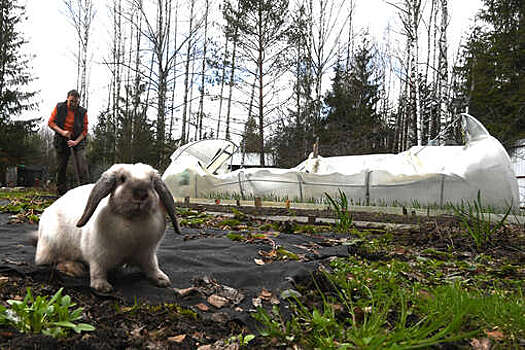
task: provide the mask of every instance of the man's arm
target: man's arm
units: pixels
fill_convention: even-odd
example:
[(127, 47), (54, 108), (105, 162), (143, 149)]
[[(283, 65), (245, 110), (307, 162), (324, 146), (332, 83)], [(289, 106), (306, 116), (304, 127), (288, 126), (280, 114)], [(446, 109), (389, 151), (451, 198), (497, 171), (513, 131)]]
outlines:
[(57, 112), (57, 107), (55, 107), (48, 121), (48, 126), (57, 133), (65, 138), (69, 138), (71, 136), (71, 132), (69, 131), (67, 131), (61, 128), (56, 124), (55, 120)]
[(70, 140), (67, 142), (69, 147), (73, 147), (77, 145), (87, 136), (88, 126), (88, 118), (87, 113), (86, 111), (84, 118), (83, 129), (79, 136), (74, 140)]

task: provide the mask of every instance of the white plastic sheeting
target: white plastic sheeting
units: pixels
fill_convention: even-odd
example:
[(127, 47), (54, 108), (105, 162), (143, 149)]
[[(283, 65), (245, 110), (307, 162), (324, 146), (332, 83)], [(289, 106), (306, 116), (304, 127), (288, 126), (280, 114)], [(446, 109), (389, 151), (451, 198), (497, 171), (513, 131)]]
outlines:
[(415, 146), (400, 154), (374, 154), (368, 155), (309, 158), (292, 169), (256, 168), (228, 171), (227, 160), (235, 148), (235, 144), (225, 140), (213, 140), (197, 141), (177, 150), (171, 157), (172, 162), (162, 176), (174, 196), (204, 198), (216, 195), (228, 195), (242, 198), (267, 197), (276, 199), (323, 200), (326, 193), (337, 196), (340, 188), (354, 204), (371, 205), (399, 204), (440, 205), (476, 200), (480, 191), (483, 204), (498, 208), (519, 207), (518, 186), (508, 154), (500, 142), (490, 135), (481, 123), (468, 114), (462, 114), (462, 126), (465, 133), (466, 144), (462, 146)]

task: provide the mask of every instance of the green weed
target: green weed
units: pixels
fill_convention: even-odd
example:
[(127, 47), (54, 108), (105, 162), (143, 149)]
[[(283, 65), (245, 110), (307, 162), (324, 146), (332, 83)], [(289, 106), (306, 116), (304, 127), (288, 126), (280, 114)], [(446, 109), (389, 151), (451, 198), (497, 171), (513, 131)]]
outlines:
[(478, 250), (488, 247), (493, 237), (504, 225), (506, 220), (512, 209), (511, 205), (501, 218), (495, 223), (491, 222), (491, 214), (483, 211), (485, 210), (482, 204), (480, 191), (478, 191), (477, 200), (472, 203), (474, 204), (468, 203), (465, 205), (451, 205), (451, 207), (458, 218), (461, 226), (473, 240), (475, 245)]
[(242, 334), (242, 333), (235, 336), (233, 336), (228, 339), (228, 343), (231, 344), (237, 344), (239, 345), (241, 349), (247, 347), (251, 341), (255, 339), (255, 335), (251, 334), (246, 334)]
[(335, 211), (337, 218), (337, 223), (336, 227), (338, 231), (343, 232), (348, 232), (353, 224), (353, 219), (348, 207), (348, 200), (346, 195), (343, 191), (339, 189), (339, 198), (335, 199), (331, 197), (328, 193), (324, 193), (329, 202), (331, 208)]
[(233, 219), (225, 219), (221, 220), (218, 224), (219, 227), (223, 227), (228, 226), (233, 228), (242, 224), (241, 221), (231, 218)]
[(0, 324), (13, 326), (23, 333), (40, 333), (54, 337), (65, 337), (70, 329), (77, 333), (96, 330), (92, 325), (84, 323), (74, 323), (82, 318), (83, 309), (79, 308), (71, 310), (76, 304), (72, 302), (68, 295), (62, 295), (63, 288), (60, 288), (50, 300), (48, 296), (38, 296), (34, 298), (29, 287), (25, 297), (22, 301), (14, 300), (8, 300), (9, 308), (0, 305)]
[(234, 215), (234, 217), (233, 218), (237, 220), (242, 221), (246, 220), (247, 217), (246, 214), (235, 208), (231, 208), (231, 210)]
[(49, 206), (53, 203), (54, 199), (50, 196), (42, 196), (39, 192), (31, 191), (25, 191), (23, 192), (0, 192), (0, 199), (4, 199), (8, 200), (8, 204), (0, 205), (0, 212), (14, 214), (15, 218), (11, 221), (21, 222), (38, 223), (40, 214)]

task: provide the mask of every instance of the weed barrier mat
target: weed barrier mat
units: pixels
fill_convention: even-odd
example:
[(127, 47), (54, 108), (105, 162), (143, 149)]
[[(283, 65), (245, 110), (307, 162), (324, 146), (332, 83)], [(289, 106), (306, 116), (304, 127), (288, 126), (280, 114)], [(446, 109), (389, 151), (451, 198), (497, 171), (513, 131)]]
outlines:
[[(35, 250), (29, 239), (31, 233), (37, 231), (37, 225), (8, 223), (9, 215), (0, 214), (0, 275), (29, 276), (40, 283), (57, 285), (96, 295), (96, 300), (115, 299), (131, 304), (138, 302), (152, 304), (173, 303), (190, 308), (206, 319), (223, 323), (236, 320), (256, 332), (255, 321), (249, 314), (258, 306), (270, 307), (274, 304), (286, 305), (281, 296), (282, 292), (296, 289), (297, 284), (309, 284), (314, 273), (334, 257), (347, 257), (349, 253), (348, 245), (340, 240), (341, 235), (329, 234), (304, 235), (300, 234), (268, 233), (265, 238), (248, 241), (236, 241), (226, 237), (228, 230), (182, 228), (182, 235), (177, 235), (170, 226), (158, 250), (158, 258), (161, 269), (170, 277), (172, 287), (162, 288), (154, 286), (139, 270), (129, 267), (123, 267), (111, 272), (109, 279), (115, 290), (109, 294), (100, 294), (89, 288), (89, 277), (77, 278), (66, 276), (48, 267), (37, 267), (34, 263)], [(294, 259), (270, 259), (277, 247)]]

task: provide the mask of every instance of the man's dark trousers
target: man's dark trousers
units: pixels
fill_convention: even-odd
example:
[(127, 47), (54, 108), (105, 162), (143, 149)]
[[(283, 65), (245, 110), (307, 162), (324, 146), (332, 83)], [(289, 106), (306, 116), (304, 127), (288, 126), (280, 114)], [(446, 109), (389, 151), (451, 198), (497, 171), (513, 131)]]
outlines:
[[(68, 162), (71, 155), (71, 149), (67, 145), (66, 140), (61, 136), (59, 140), (55, 139), (55, 147), (57, 158), (57, 190), (59, 195), (63, 195), (68, 190), (67, 169)], [(85, 148), (83, 144), (74, 147), (73, 152), (76, 152), (79, 175), (80, 180), (80, 184), (84, 184), (88, 183), (88, 172), (87, 163), (85, 155)], [(77, 172), (75, 168), (73, 172)]]

